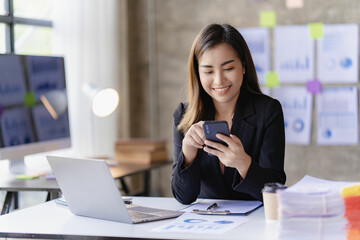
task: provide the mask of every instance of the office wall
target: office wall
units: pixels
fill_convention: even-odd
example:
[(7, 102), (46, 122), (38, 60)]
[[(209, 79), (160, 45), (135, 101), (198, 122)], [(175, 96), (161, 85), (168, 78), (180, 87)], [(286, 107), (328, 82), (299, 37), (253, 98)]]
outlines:
[[(228, 23), (236, 27), (258, 27), (258, 15), (260, 10), (272, 10), (277, 13), (277, 25), (292, 25), (307, 24), (313, 22), (322, 22), (326, 24), (351, 23), (360, 23), (360, 1), (356, 0), (304, 0), (304, 7), (300, 9), (286, 9), (285, 0), (259, 0), (255, 1), (247, 0), (178, 0), (174, 1), (164, 0), (129, 0), (130, 28), (130, 53), (131, 115), (131, 135), (135, 137), (148, 137), (152, 126), (158, 129), (157, 136), (168, 140), (168, 147), (170, 154), (172, 150), (171, 138), (172, 134), (172, 113), (180, 101), (186, 101), (186, 92), (184, 88), (187, 80), (187, 74), (186, 69), (189, 50), (195, 36), (202, 27), (210, 23)], [(311, 146), (286, 145), (285, 167), (288, 178), (287, 185), (291, 185), (307, 174), (318, 177), (337, 180), (360, 180), (360, 146), (316, 146), (315, 128), (313, 129)], [(158, 122), (150, 123), (150, 108), (148, 88), (149, 80), (149, 68), (155, 65), (156, 69), (157, 88), (158, 92), (156, 100), (157, 104), (151, 104), (158, 116)], [(161, 186), (160, 194), (171, 195), (170, 188), (171, 166), (155, 174), (154, 183)], [(148, 4), (154, 4), (155, 10), (150, 12), (155, 19), (155, 44), (148, 46)], [(155, 59), (148, 59), (148, 53), (149, 47), (155, 49)], [(315, 118), (313, 113), (313, 122), (315, 125)], [(355, 84), (359, 88), (360, 84)]]

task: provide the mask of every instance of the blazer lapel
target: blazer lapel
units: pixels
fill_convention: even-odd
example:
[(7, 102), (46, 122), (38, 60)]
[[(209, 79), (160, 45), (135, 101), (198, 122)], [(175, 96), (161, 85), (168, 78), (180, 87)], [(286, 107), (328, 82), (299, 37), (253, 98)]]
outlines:
[(236, 105), (231, 131), (232, 134), (237, 136), (241, 141), (243, 145), (246, 152), (250, 149), (253, 142), (254, 132), (257, 127), (247, 121), (248, 118), (256, 113), (255, 109), (250, 93), (246, 89), (242, 89)]

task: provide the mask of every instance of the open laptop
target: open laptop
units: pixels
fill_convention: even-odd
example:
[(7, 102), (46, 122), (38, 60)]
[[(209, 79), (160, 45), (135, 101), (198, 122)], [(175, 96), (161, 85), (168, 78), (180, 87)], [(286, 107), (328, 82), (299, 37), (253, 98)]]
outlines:
[(111, 174), (107, 163), (103, 160), (73, 158), (54, 156), (47, 156), (47, 159), (57, 180), (59, 186), (65, 198), (70, 209), (73, 214), (83, 216), (126, 223), (138, 223), (173, 218), (180, 216), (183, 212), (144, 207), (124, 203), (120, 192)]

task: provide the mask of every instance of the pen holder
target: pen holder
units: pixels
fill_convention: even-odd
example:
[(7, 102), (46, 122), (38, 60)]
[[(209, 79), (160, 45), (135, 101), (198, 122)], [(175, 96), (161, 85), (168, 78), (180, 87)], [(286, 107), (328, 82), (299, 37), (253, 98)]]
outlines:
[(278, 202), (276, 192), (277, 190), (286, 188), (285, 186), (279, 183), (266, 183), (262, 191), (265, 216), (266, 220), (277, 220), (278, 218)]

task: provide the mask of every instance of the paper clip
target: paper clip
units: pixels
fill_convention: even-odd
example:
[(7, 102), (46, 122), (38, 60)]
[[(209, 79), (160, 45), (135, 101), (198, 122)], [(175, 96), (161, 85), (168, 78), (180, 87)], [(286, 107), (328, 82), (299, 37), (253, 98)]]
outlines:
[(194, 213), (206, 215), (229, 215), (230, 213), (230, 211), (229, 210), (219, 211), (209, 210), (205, 210), (193, 209), (192, 212)]

